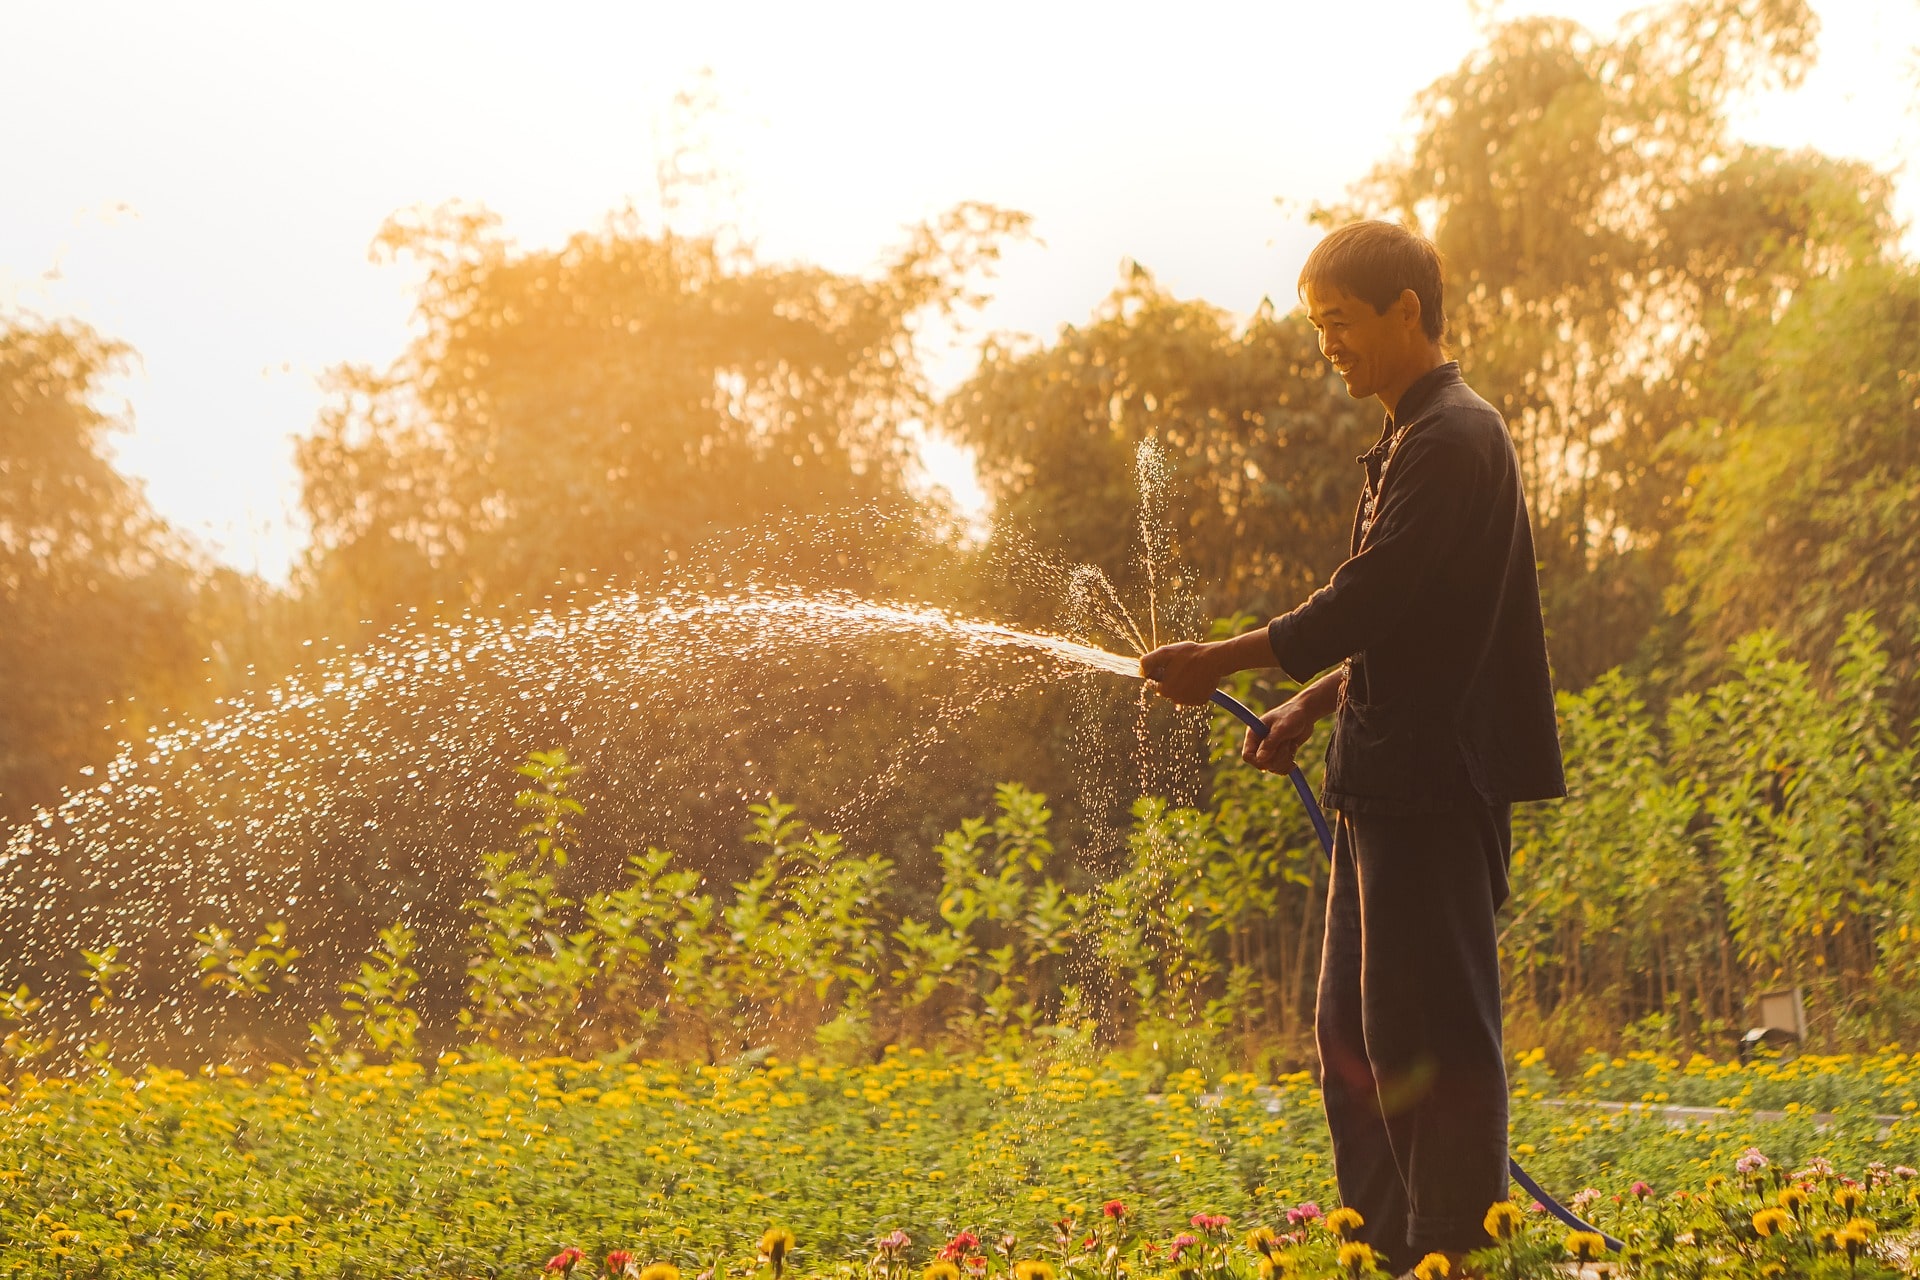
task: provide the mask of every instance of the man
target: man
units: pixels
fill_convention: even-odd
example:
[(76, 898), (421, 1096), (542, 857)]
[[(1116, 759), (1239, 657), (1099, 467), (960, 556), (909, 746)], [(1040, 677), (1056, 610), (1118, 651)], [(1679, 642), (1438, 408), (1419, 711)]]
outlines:
[(1388, 414), (1380, 438), (1361, 459), (1366, 475), (1347, 560), (1309, 600), (1264, 627), (1219, 643), (1165, 645), (1142, 658), (1142, 672), (1172, 701), (1198, 705), (1231, 672), (1275, 665), (1304, 687), (1264, 717), (1269, 734), (1242, 747), (1250, 764), (1284, 774), (1320, 718), (1334, 714), (1323, 797), (1336, 822), (1315, 1030), (1340, 1198), (1365, 1218), (1360, 1238), (1404, 1268), (1431, 1251), (1456, 1256), (1489, 1243), (1482, 1222), (1490, 1204), (1507, 1196), (1507, 1119), (1495, 913), (1507, 894), (1511, 803), (1565, 794), (1531, 533), (1514, 450), (1499, 412), (1468, 388), (1440, 346), (1445, 330), (1440, 259), (1430, 242), (1396, 225), (1363, 221), (1336, 229), (1312, 251), (1299, 286), (1323, 353), (1356, 398), (1378, 397)]

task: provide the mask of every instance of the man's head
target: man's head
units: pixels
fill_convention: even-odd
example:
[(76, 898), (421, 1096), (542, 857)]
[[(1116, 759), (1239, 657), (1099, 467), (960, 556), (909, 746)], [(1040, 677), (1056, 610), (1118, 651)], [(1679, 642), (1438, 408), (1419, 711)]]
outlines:
[(1310, 254), (1299, 278), (1299, 292), (1319, 337), (1322, 352), (1341, 374), (1354, 398), (1381, 396), (1391, 408), (1407, 385), (1435, 364), (1445, 327), (1441, 265), (1437, 251), (1428, 240), (1398, 225), (1364, 220), (1342, 226), (1323, 239)]

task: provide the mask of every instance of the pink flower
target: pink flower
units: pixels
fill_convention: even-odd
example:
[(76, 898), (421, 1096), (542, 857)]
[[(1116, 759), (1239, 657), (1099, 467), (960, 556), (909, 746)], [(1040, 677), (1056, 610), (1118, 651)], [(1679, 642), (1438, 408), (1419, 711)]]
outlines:
[(1201, 1241), (1191, 1234), (1183, 1233), (1173, 1240), (1170, 1249), (1169, 1258), (1171, 1263), (1176, 1265), (1180, 1262), (1182, 1255), (1187, 1249), (1200, 1245)]
[(1745, 1174), (1757, 1172), (1769, 1166), (1769, 1159), (1756, 1147), (1748, 1147), (1735, 1162), (1736, 1173)]
[(969, 1276), (976, 1277), (982, 1277), (986, 1275), (988, 1268), (988, 1259), (983, 1256), (967, 1256), (963, 1261), (962, 1265)]
[(1643, 1181), (1636, 1181), (1630, 1188), (1630, 1193), (1638, 1198), (1645, 1199), (1653, 1194), (1653, 1190), (1649, 1184)]
[(1212, 1232), (1223, 1230), (1230, 1221), (1229, 1217), (1222, 1215), (1214, 1215), (1202, 1213), (1193, 1215), (1190, 1220), (1190, 1224), (1201, 1231)]
[(1322, 1212), (1316, 1202), (1309, 1201), (1287, 1211), (1286, 1216), (1290, 1225), (1298, 1225), (1316, 1220), (1322, 1217)]
[(1529, 1202), (1528, 1211), (1537, 1214), (1545, 1212), (1545, 1207), (1543, 1203), (1537, 1200)]
[(1897, 1176), (1903, 1179), (1910, 1179), (1920, 1175), (1920, 1171), (1908, 1166), (1898, 1165), (1893, 1168), (1892, 1172)]
[(573, 1267), (583, 1260), (585, 1255), (582, 1250), (576, 1247), (568, 1247), (563, 1249), (546, 1263), (543, 1269), (548, 1272), (570, 1273)]
[(905, 1231), (897, 1228), (892, 1233), (878, 1241), (878, 1247), (881, 1251), (897, 1255), (911, 1244), (911, 1239)]

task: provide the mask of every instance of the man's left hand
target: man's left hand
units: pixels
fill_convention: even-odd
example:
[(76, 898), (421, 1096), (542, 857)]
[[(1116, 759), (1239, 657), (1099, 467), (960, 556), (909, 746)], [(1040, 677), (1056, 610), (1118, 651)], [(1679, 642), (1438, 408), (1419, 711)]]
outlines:
[(1142, 674), (1157, 693), (1180, 705), (1197, 705), (1207, 702), (1223, 675), (1216, 660), (1216, 644), (1179, 642), (1159, 647), (1142, 657), (1140, 664)]

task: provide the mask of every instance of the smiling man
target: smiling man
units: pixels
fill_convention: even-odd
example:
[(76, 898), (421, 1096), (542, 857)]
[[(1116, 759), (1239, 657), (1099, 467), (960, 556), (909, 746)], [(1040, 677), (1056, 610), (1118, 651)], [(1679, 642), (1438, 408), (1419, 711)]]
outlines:
[(1456, 1255), (1489, 1243), (1481, 1222), (1490, 1204), (1507, 1194), (1507, 1119), (1495, 913), (1507, 895), (1511, 804), (1565, 794), (1531, 532), (1514, 449), (1500, 414), (1467, 386), (1440, 346), (1445, 332), (1441, 262), (1431, 243), (1404, 228), (1371, 220), (1338, 228), (1311, 252), (1299, 285), (1323, 352), (1356, 398), (1378, 397), (1387, 413), (1380, 439), (1359, 459), (1366, 473), (1347, 560), (1309, 600), (1265, 626), (1224, 642), (1165, 645), (1142, 658), (1143, 673), (1172, 701), (1198, 705), (1233, 671), (1277, 665), (1303, 688), (1265, 716), (1267, 738), (1245, 740), (1243, 757), (1260, 768), (1285, 774), (1319, 719), (1334, 715), (1323, 797), (1336, 819), (1316, 1026), (1340, 1198), (1365, 1217), (1361, 1238), (1404, 1268), (1431, 1251)]

